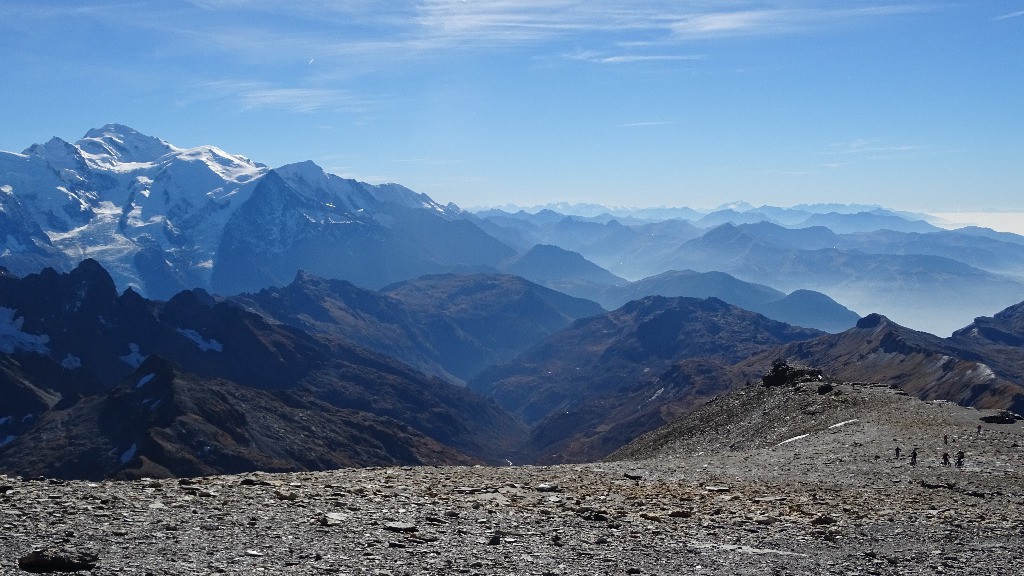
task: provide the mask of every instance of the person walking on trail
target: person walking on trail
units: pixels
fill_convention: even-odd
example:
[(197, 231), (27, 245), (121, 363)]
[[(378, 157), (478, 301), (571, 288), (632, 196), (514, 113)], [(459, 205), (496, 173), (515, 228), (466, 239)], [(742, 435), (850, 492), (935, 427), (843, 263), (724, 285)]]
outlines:
[(945, 434), (943, 436), (943, 441), (944, 445), (948, 445), (948, 436), (949, 435)]
[(910, 463), (912, 466), (916, 466), (917, 460), (917, 455), (918, 457), (916, 446), (912, 451), (911, 456)]
[(896, 459), (899, 459), (901, 452), (901, 448), (898, 446), (896, 446), (895, 449), (895, 455)]
[(950, 457), (948, 452), (944, 452), (942, 456), (942, 465), (948, 467), (950, 464)]
[(956, 457), (956, 466), (957, 468), (961, 468), (963, 467), (964, 457), (964, 452), (961, 450), (957, 452)]

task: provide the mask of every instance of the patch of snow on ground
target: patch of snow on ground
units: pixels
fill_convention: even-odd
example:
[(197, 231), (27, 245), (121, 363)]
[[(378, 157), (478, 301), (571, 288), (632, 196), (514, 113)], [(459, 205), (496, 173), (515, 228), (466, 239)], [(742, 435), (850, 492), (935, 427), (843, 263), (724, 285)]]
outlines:
[(788, 439), (778, 443), (776, 446), (780, 446), (796, 440), (798, 440), (806, 437), (810, 434), (803, 434)]
[(147, 356), (140, 354), (139, 344), (131, 343), (129, 345), (129, 354), (120, 357), (120, 359), (134, 368), (138, 368), (147, 357)]
[(5, 416), (7, 417), (0, 418), (0, 426), (4, 425), (12, 421), (13, 420), (13, 416)]
[(10, 185), (2, 185), (4, 186), (0, 186), (0, 191), (7, 194), (12, 194), (13, 192), (13, 187)]
[(841, 427), (848, 424), (854, 423), (860, 421), (857, 419), (853, 419), (845, 421), (829, 426), (829, 429), (832, 429)]
[(14, 440), (15, 440), (17, 436), (13, 435), (9, 435), (4, 438), (0, 440), (0, 447), (2, 447), (10, 443)]
[(137, 451), (137, 444), (133, 443), (128, 449), (121, 454), (120, 458), (121, 464), (127, 464), (134, 456)]
[(985, 364), (978, 364), (976, 368), (968, 372), (967, 376), (970, 378), (978, 378), (984, 380), (990, 380), (995, 378), (995, 375), (991, 369)]
[(83, 366), (80, 358), (69, 353), (68, 353), (61, 362), (62, 367), (68, 370), (73, 370)]
[(0, 352), (9, 354), (19, 351), (24, 351), (47, 354), (49, 337), (45, 335), (38, 335), (28, 334), (22, 331), (24, 317), (15, 318), (16, 310), (0, 306)]
[(223, 344), (214, 339), (205, 340), (199, 333), (194, 330), (188, 329), (184, 329), (178, 328), (177, 332), (193, 341), (203, 352), (210, 351), (221, 352), (223, 348)]
[(136, 390), (137, 389), (141, 388), (151, 381), (156, 375), (151, 373), (146, 375), (141, 378), (135, 386)]
[(649, 402), (654, 400), (660, 396), (663, 392), (664, 391), (664, 387), (658, 389), (654, 394), (648, 401)]

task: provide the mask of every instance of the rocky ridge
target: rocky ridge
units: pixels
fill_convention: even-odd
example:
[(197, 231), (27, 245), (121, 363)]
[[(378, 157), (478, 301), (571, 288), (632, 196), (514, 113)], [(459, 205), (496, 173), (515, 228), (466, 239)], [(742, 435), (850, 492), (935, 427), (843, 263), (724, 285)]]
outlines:
[[(1022, 560), (1024, 505), (1024, 429), (1019, 421), (997, 425), (980, 420), (992, 414), (943, 402), (923, 402), (888, 387), (815, 379), (800, 384), (769, 387), (753, 385), (719, 398), (669, 427), (638, 440), (610, 462), (546, 467), (409, 467), (94, 483), (0, 477), (0, 573), (19, 574), (19, 562), (35, 566), (49, 558), (92, 559), (96, 576), (123, 573), (438, 574), (978, 574), (1015, 573)], [(966, 453), (962, 467), (941, 465), (942, 451)], [(915, 466), (909, 460), (914, 447), (919, 455)]]

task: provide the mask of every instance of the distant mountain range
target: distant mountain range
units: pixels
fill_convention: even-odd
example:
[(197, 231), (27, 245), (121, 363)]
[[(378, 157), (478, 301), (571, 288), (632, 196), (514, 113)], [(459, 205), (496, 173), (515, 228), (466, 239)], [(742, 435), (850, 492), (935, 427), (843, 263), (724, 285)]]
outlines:
[(811, 205), (783, 208), (732, 202), (711, 211), (670, 208), (639, 210), (557, 204), (530, 211), (489, 209), (471, 213), (395, 184), (372, 185), (331, 175), (310, 161), (272, 168), (208, 145), (185, 149), (113, 123), (90, 132), (73, 144), (57, 138), (18, 153), (0, 152), (0, 443), (0, 471), (11, 474), (93, 478), (192, 475), (262, 470), (307, 470), (366, 465), (572, 462), (599, 458), (726, 391), (756, 380), (780, 357), (814, 366), (846, 381), (882, 382), (924, 399), (945, 399), (976, 407), (1024, 409), (1024, 237), (980, 228), (938, 230), (923, 217), (873, 206)]
[(789, 301), (752, 308), (777, 319), (836, 332), (852, 326), (852, 313), (880, 312), (903, 324), (944, 335), (978, 317), (1024, 298), (1024, 237), (977, 228), (943, 232), (928, 222), (926, 216), (861, 205), (819, 204), (784, 208), (731, 202), (709, 212), (680, 208), (625, 209), (590, 205), (553, 204), (530, 211), (489, 209), (471, 213), (395, 184), (373, 185), (332, 175), (310, 161), (273, 168), (209, 145), (184, 149), (116, 123), (86, 132), (75, 144), (56, 138), (18, 153), (0, 152), (0, 228), (4, 233), (0, 264), (18, 276), (38, 272), (47, 266), (66, 272), (87, 256), (103, 264), (121, 290), (129, 287), (149, 298), (167, 299), (182, 290), (196, 288), (227, 295), (288, 285), (300, 269), (319, 277), (342, 280), (371, 290), (430, 274), (507, 273), (613, 308), (640, 296), (714, 296), (744, 307), (743, 296), (705, 290), (660, 292), (674, 286), (652, 280), (672, 271), (718, 272), (779, 291)]
[[(880, 382), (925, 399), (945, 399), (971, 406), (1024, 411), (1024, 302), (978, 320), (946, 339), (907, 329), (875, 313), (859, 320), (856, 326), (837, 335), (791, 326), (716, 299), (643, 297), (611, 312), (510, 275), (433, 275), (374, 291), (300, 272), (290, 285), (225, 299), (200, 290), (184, 290), (165, 302), (149, 300), (130, 289), (118, 294), (112, 279), (97, 262), (87, 259), (67, 274), (49, 270), (19, 278), (0, 268), (0, 471), (12, 474), (84, 478), (200, 475), (255, 470), (315, 470), (349, 465), (574, 462), (599, 458), (725, 392), (756, 380), (779, 358), (819, 367), (847, 381)], [(407, 361), (433, 373), (467, 380), (468, 389), (411, 368)]]
[[(906, 214), (875, 208), (857, 212), (839, 211), (829, 204), (823, 214), (794, 209), (728, 207), (689, 222), (680, 220), (624, 225), (613, 219), (558, 215), (550, 211), (537, 213), (488, 211), (477, 214), (491, 224), (485, 229), (513, 245), (554, 244), (580, 253), (583, 257), (625, 279), (651, 278), (672, 270), (728, 273), (736, 278), (784, 292), (807, 290), (823, 293), (843, 307), (863, 313), (880, 312), (908, 325), (939, 334), (948, 334), (979, 316), (1024, 299), (1024, 237), (975, 228), (942, 230)], [(608, 300), (598, 292), (566, 287), (567, 292), (594, 299), (606, 306), (622, 302), (619, 298)], [(832, 331), (838, 324), (812, 324)], [(778, 313), (773, 309), (759, 308), (769, 315)], [(796, 317), (775, 318), (796, 322)]]

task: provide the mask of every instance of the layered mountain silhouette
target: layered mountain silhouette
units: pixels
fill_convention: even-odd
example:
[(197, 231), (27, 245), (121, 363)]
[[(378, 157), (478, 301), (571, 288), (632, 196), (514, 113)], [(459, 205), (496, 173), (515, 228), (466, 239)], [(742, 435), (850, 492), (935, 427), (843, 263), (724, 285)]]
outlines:
[(431, 275), (391, 285), (378, 292), (360, 288), (346, 281), (324, 279), (302, 271), (286, 286), (233, 297), (232, 301), (266, 316), (345, 346), (353, 343), (396, 358), (427, 373), (444, 377), (455, 382), (464, 381), (488, 366), (508, 360), (566, 326), (574, 320), (604, 312), (596, 303), (566, 295), (514, 276), (497, 274)]
[[(493, 211), (480, 213), (491, 225), (491, 233), (520, 237), (522, 242), (547, 243), (570, 249), (619, 276), (631, 280), (657, 276), (671, 270), (727, 273), (738, 279), (788, 293), (804, 289), (825, 294), (840, 306), (860, 312), (877, 311), (909, 326), (946, 336), (974, 318), (1017, 302), (1024, 296), (1024, 283), (1020, 271), (1024, 265), (1023, 237), (974, 227), (943, 231), (912, 215), (876, 208), (829, 205), (788, 208), (730, 206), (689, 222), (675, 221), (622, 223), (606, 219), (600, 221), (548, 212), (534, 215)], [(591, 298), (610, 308), (623, 302), (602, 300), (599, 292), (583, 293), (576, 290), (575, 295)], [(835, 323), (810, 325), (832, 331), (852, 325)], [(792, 323), (798, 317), (772, 317)], [(758, 308), (766, 314), (775, 314), (774, 309)]]

